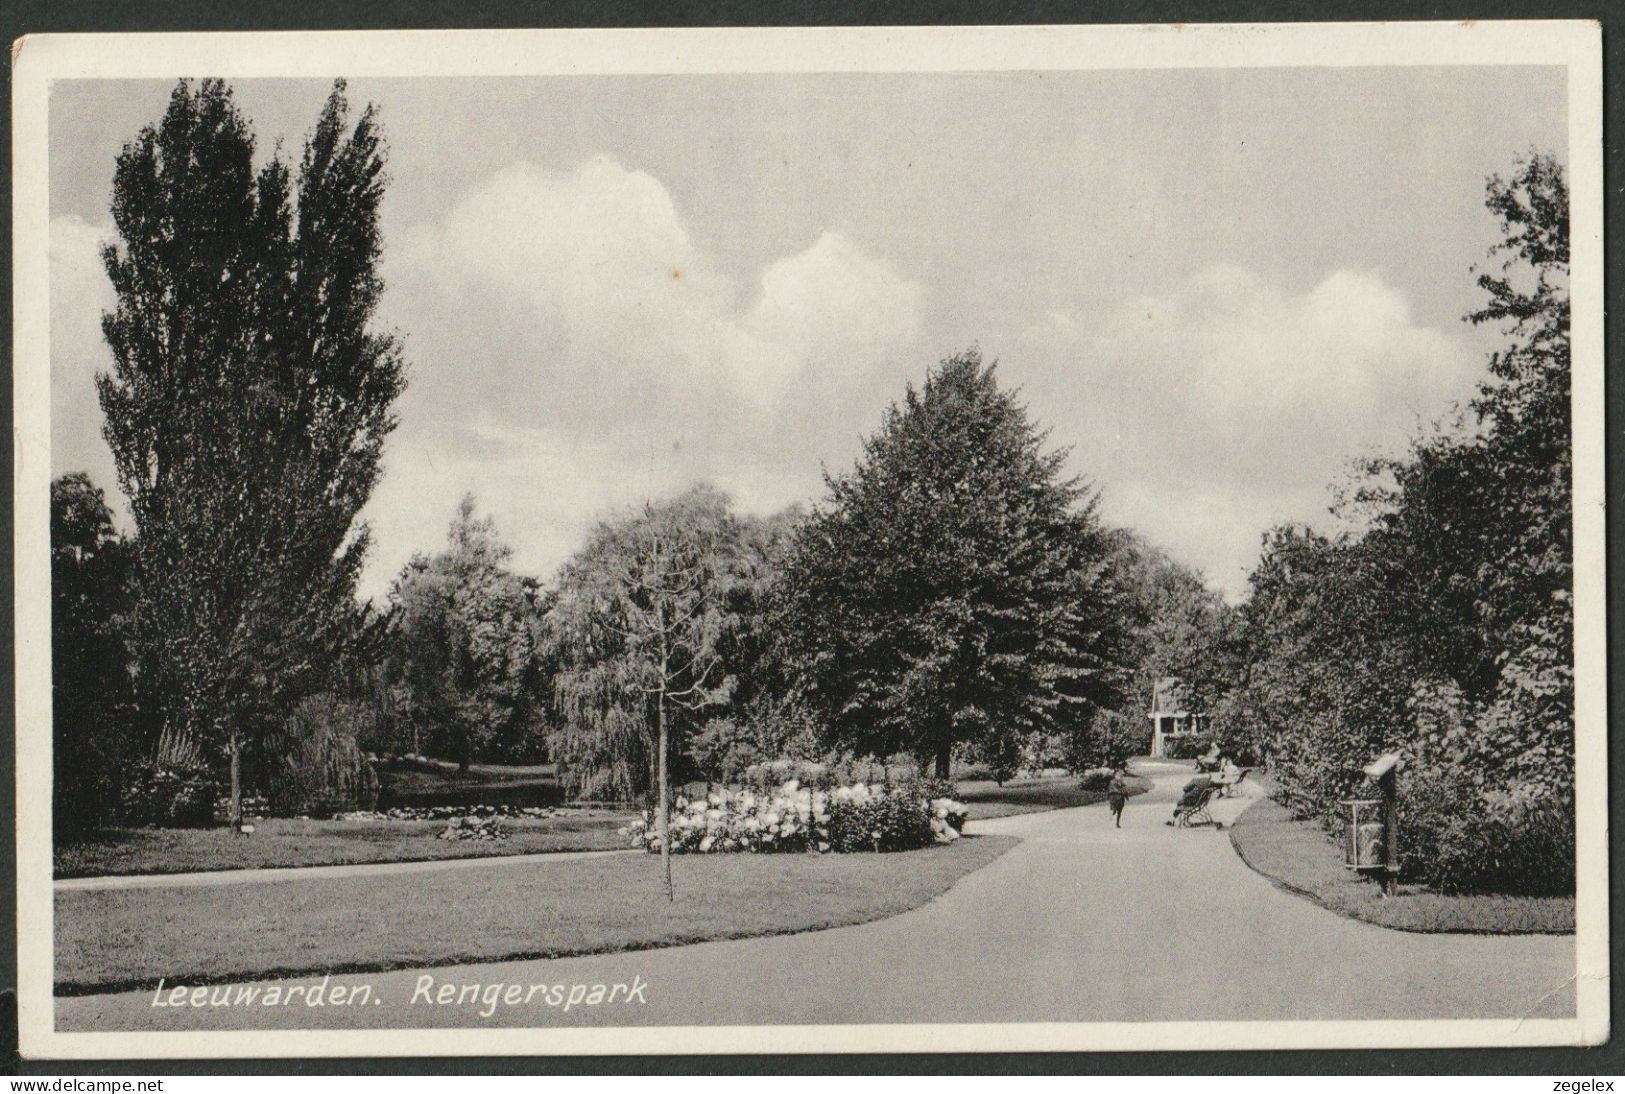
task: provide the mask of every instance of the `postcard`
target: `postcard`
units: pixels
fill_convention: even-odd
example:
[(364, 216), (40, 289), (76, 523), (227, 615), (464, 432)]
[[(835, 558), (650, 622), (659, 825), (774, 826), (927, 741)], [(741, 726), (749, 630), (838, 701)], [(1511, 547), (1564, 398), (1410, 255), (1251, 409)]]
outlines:
[(1442, 23), (31, 36), (15, 42), (15, 554), (21, 1046), (29, 1058), (1509, 1046), (1599, 1044), (1609, 1034), (1600, 28), (1580, 21)]

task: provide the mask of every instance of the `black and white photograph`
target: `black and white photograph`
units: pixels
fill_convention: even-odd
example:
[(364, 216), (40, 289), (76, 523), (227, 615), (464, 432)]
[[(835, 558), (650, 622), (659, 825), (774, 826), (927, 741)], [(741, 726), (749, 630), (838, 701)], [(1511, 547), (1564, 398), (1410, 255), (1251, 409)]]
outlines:
[(15, 50), (17, 841), (23, 1053), (61, 1057), (1452, 1047), (1598, 1044), (1608, 1037), (1600, 30), (1594, 23), (1540, 23), (186, 35), (29, 37)]

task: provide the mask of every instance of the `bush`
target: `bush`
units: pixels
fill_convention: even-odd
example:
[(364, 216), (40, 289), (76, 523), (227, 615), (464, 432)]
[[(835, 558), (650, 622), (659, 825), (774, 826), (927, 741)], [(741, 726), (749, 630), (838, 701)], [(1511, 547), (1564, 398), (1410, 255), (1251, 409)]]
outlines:
[(104, 825), (117, 822), (120, 809), (121, 762), (118, 731), (108, 731), (104, 725), (64, 724), (64, 716), (59, 714), (54, 724), (53, 745), (53, 837), (58, 840), (71, 839), (85, 835)]
[(1001, 786), (1017, 777), (1021, 770), (1018, 760), (1014, 757), (996, 759), (991, 765), (991, 773), (994, 781)]
[(829, 765), (815, 761), (795, 759), (780, 759), (752, 764), (744, 770), (743, 785), (759, 794), (771, 794), (780, 787), (792, 781), (801, 786), (817, 789), (828, 789), (834, 785)]
[(1088, 770), (1083, 773), (1079, 781), (1080, 789), (1104, 791), (1108, 789), (1115, 774), (1114, 768), (1103, 767)]
[(1075, 767), (1094, 766), (1115, 769), (1125, 764), (1134, 756), (1147, 754), (1150, 750), (1151, 732), (1149, 720), (1138, 715), (1112, 710), (1100, 710), (1092, 721), (1090, 736), (1094, 742), (1093, 754), (1086, 764), (1079, 764)]
[[(928, 798), (922, 782), (888, 788), (859, 783), (824, 791), (790, 780), (770, 792), (720, 790), (693, 801), (679, 796), (672, 811), (670, 836), (672, 853), (894, 851), (912, 849), (957, 840), (965, 822), (966, 808), (950, 798)], [(623, 830), (634, 846), (658, 853), (660, 844), (657, 820), (647, 811)]]
[(273, 814), (330, 816), (336, 813), (375, 809), (380, 795), (377, 772), (356, 741), (368, 727), (374, 712), (368, 703), (320, 694), (302, 701), (259, 755), (256, 773)]
[(729, 717), (711, 718), (689, 742), (689, 754), (699, 772), (711, 780), (726, 784), (735, 782), (746, 772), (761, 764), (766, 759), (749, 727), (741, 726)]
[(899, 788), (888, 792), (863, 794), (857, 790), (865, 784), (837, 791), (829, 811), (828, 833), (831, 849), (838, 852), (872, 851), (876, 852), (908, 850), (929, 845), (933, 840), (931, 802), (923, 796)]
[(50, 487), (53, 833), (58, 840), (74, 838), (118, 819), (126, 762), (135, 755), (148, 755), (136, 715), (128, 635), (128, 547), (115, 531), (103, 493), (81, 472), (58, 477)]
[(1209, 752), (1216, 738), (1211, 733), (1202, 733), (1183, 737), (1166, 738), (1164, 744), (1164, 756), (1169, 759), (1194, 759)]
[(150, 763), (132, 768), (125, 781), (121, 805), (122, 822), (128, 827), (206, 827), (214, 823), (217, 803), (221, 796), (221, 789), (205, 769), (177, 769)]
[(1575, 837), (1573, 797), (1553, 797), (1525, 784), (1495, 789), (1475, 785), (1471, 775), (1455, 765), (1422, 758), (1401, 775), (1399, 820), (1403, 871), (1410, 877), (1448, 893), (1500, 893), (1539, 896), (1572, 894), (1574, 885)]

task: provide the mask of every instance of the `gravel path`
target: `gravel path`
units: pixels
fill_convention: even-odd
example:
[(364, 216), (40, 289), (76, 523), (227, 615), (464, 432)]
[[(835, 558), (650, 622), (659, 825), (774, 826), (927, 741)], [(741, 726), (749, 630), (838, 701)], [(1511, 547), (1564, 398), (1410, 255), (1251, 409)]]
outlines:
[[(1342, 918), (1276, 888), (1239, 861), (1224, 833), (1210, 829), (1177, 830), (1163, 824), (1187, 771), (1148, 767), (1154, 789), (1130, 800), (1120, 831), (1100, 805), (976, 823), (976, 831), (1019, 835), (1023, 842), (922, 908), (875, 923), (799, 935), (704, 943), (655, 951), (334, 977), (331, 984), (372, 986), (367, 1005), (154, 1007), (152, 992), (57, 999), (58, 1030), (319, 1028), (938, 1022), (1146, 1021), (1573, 1017), (1575, 948), (1570, 936), (1409, 935)], [(514, 1005), (439, 1005), (427, 1002), (444, 985), (537, 985), (644, 984), (641, 999), (564, 1008), (548, 1004), (546, 990)], [(1229, 823), (1248, 802), (1244, 797), (1216, 802), (1214, 816)]]

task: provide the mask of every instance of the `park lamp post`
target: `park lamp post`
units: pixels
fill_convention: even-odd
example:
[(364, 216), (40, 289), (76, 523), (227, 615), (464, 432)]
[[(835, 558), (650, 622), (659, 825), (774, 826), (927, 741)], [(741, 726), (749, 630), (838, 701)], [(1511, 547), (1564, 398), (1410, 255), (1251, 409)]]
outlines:
[(1380, 872), (1383, 876), (1383, 888), (1386, 895), (1395, 895), (1399, 870), (1397, 819), (1397, 774), (1404, 767), (1401, 754), (1396, 751), (1382, 754), (1361, 770), (1377, 787), (1381, 797), (1346, 800), (1340, 803), (1345, 810), (1344, 854), (1346, 868), (1361, 871)]

